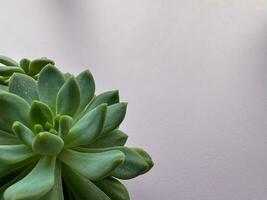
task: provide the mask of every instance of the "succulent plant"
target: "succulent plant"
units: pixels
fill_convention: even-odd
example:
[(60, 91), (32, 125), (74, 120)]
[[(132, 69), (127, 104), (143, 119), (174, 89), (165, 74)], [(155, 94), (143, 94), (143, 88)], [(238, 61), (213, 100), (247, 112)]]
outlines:
[(127, 103), (119, 102), (119, 91), (109, 91), (95, 96), (95, 83), (92, 74), (87, 70), (75, 77), (69, 74), (65, 75), (56, 68), (52, 60), (45, 58), (33, 60), (22, 59), (18, 65), (14, 60), (0, 55), (0, 63), (7, 65), (0, 68), (1, 83), (0, 94), (0, 199), (7, 200), (61, 200), (65, 199), (74, 200), (126, 200), (130, 198), (126, 188), (118, 179), (131, 179), (148, 171), (153, 167), (153, 161), (147, 152), (140, 148), (129, 148), (124, 146), (128, 137), (125, 133), (118, 129), (126, 114)]

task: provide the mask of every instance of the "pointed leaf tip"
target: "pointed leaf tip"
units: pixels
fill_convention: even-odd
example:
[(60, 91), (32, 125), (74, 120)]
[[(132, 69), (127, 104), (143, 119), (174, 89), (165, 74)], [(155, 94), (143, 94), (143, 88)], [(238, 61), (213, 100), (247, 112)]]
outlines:
[(64, 84), (59, 91), (57, 97), (56, 101), (57, 109), (57, 113), (63, 115), (65, 115), (74, 116), (78, 109), (80, 104), (80, 93), (78, 85), (74, 77), (72, 75)]
[(39, 73), (45, 66), (49, 65), (53, 65), (55, 64), (54, 61), (50, 60), (52, 59), (44, 58), (39, 58), (41, 59), (36, 59), (31, 61), (29, 65), (29, 73), (32, 77), (33, 76)]
[(93, 110), (89, 112), (84, 116), (75, 124), (73, 126), (70, 130), (68, 135), (65, 138), (65, 142), (67, 147), (73, 147), (87, 144), (93, 141), (101, 133), (103, 126), (106, 114), (107, 106), (106, 104), (102, 104)]
[(80, 92), (82, 96), (81, 100), (80, 105), (79, 111), (82, 111), (86, 106), (91, 101), (94, 96), (95, 92), (95, 84), (94, 79), (90, 71), (89, 70), (85, 70), (76, 77), (77, 82), (80, 90)]
[(54, 122), (54, 116), (51, 109), (45, 104), (39, 101), (33, 101), (33, 102), (30, 109), (30, 117), (33, 124), (40, 124), (44, 126), (47, 123), (53, 124)]
[(56, 110), (56, 99), (58, 92), (65, 81), (63, 74), (56, 68), (52, 65), (48, 64), (42, 69), (39, 75), (38, 82), (38, 91), (39, 97), (42, 102), (46, 104), (55, 112)]
[(125, 156), (121, 151), (115, 150), (97, 153), (84, 153), (68, 149), (68, 150), (63, 150), (59, 156), (59, 157), (62, 161), (63, 162), (84, 176), (91, 180), (100, 180), (110, 175), (110, 173), (124, 162)]

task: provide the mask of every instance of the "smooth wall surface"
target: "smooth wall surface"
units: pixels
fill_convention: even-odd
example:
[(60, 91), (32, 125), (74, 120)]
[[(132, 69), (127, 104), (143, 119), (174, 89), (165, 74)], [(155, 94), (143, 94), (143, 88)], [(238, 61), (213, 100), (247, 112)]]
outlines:
[(123, 125), (122, 129), (129, 134), (128, 146), (141, 146), (151, 153), (155, 161), (155, 169), (148, 174), (126, 183), (133, 200), (266, 200), (267, 194), (267, 2), (263, 0), (128, 0), (90, 0), (86, 1), (31, 0), (18, 1), (12, 0), (0, 1), (0, 53), (16, 58), (27, 57), (33, 58), (46, 56), (54, 59), (62, 71), (69, 71), (76, 74), (82, 70), (89, 68), (95, 76), (98, 93), (113, 89), (120, 89), (121, 99), (129, 102), (128, 113)]

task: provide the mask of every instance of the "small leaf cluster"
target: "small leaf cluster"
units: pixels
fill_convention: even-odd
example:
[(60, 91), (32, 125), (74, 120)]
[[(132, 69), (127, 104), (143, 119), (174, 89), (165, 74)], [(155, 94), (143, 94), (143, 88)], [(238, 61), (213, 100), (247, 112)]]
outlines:
[(34, 60), (22, 59), (19, 63), (5, 56), (0, 56), (0, 61), (4, 66), (0, 67), (0, 114), (0, 199), (7, 200), (109, 200), (130, 200), (129, 194), (126, 188), (118, 179), (131, 179), (147, 172), (153, 167), (153, 161), (147, 152), (140, 148), (130, 148), (125, 146), (128, 136), (118, 128), (126, 115), (127, 103), (119, 101), (119, 91), (108, 91), (95, 96), (95, 82), (91, 73), (87, 70), (76, 76), (64, 74), (56, 68), (52, 60), (44, 58)]

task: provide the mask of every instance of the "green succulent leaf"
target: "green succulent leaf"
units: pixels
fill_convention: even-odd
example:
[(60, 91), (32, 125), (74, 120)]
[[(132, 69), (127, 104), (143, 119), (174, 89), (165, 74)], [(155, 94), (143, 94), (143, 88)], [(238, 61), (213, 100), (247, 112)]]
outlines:
[(30, 72), (29, 71), (29, 66), (31, 61), (29, 59), (25, 58), (21, 59), (19, 63), (20, 66), (24, 71), (26, 73)]
[(50, 157), (46, 156), (48, 157), (42, 157), (32, 171), (25, 177), (19, 181), (7, 188), (7, 189), (4, 193), (4, 199), (7, 200), (15, 200), (13, 199), (22, 200), (38, 200), (53, 188), (55, 180), (55, 157)]
[(96, 96), (86, 108), (86, 112), (91, 110), (100, 105), (100, 104), (107, 103), (105, 104), (110, 105), (114, 104), (119, 103), (119, 94), (118, 90), (113, 90), (115, 91), (111, 91), (105, 92)]
[(136, 177), (137, 176), (142, 174), (150, 167), (148, 163), (144, 160), (142, 156), (134, 150), (130, 148), (126, 147), (120, 147), (100, 148), (93, 149), (89, 148), (84, 148), (78, 147), (74, 149), (81, 152), (88, 152), (92, 153), (103, 152), (113, 150), (118, 150), (124, 153), (125, 155), (125, 159), (124, 163), (115, 169), (111, 174), (113, 176), (120, 179), (131, 179)]
[(64, 84), (58, 93), (56, 103), (57, 101), (57, 113), (63, 115), (65, 115), (74, 116), (78, 109), (80, 104), (80, 94), (79, 87), (74, 77), (70, 77)]
[(10, 93), (4, 92), (0, 92), (0, 111), (1, 115), (0, 120), (0, 129), (10, 132), (12, 132), (12, 124), (16, 121), (22, 122), (24, 124), (29, 127), (30, 127), (29, 113), (29, 109), (30, 109), (29, 105), (25, 100), (18, 96)]
[(0, 76), (10, 76), (14, 73), (24, 73), (23, 69), (19, 67), (13, 66), (8, 66), (6, 67), (0, 67)]
[(60, 71), (53, 66), (51, 65), (47, 65), (47, 66), (43, 68), (39, 75), (38, 82), (38, 92), (40, 100), (41, 101), (46, 104), (55, 112), (56, 110), (56, 100), (58, 92), (63, 84), (64, 84), (64, 77)]
[(54, 116), (51, 109), (45, 104), (39, 101), (33, 101), (33, 102), (30, 109), (30, 118), (32, 123), (35, 124), (40, 124), (44, 126), (47, 122), (51, 124), (55, 123), (54, 122)]
[(94, 79), (90, 71), (88, 70), (86, 70), (79, 74), (76, 78), (80, 91), (81, 95), (82, 93), (82, 98), (81, 98), (79, 111), (82, 111), (86, 106), (92, 99), (94, 97), (95, 91), (95, 84)]
[(14, 164), (18, 163), (34, 156), (35, 155), (31, 150), (30, 148), (22, 144), (18, 145), (0, 145), (0, 161), (1, 165), (3, 165), (8, 164), (6, 165)]
[(55, 173), (55, 183), (53, 189), (44, 196), (41, 198), (39, 199), (42, 200), (64, 200), (62, 184), (61, 171), (61, 166), (60, 162), (56, 162)]
[(92, 148), (102, 148), (116, 146), (124, 146), (128, 138), (128, 135), (119, 130), (113, 130), (115, 131), (108, 132), (101, 134), (101, 136), (97, 138), (94, 142), (88, 145), (87, 146), (87, 147)]
[(19, 144), (19, 142), (16, 137), (12, 134), (2, 130), (0, 130), (0, 145), (4, 145), (15, 144)]
[(115, 129), (120, 125), (123, 120), (125, 116), (127, 107), (127, 103), (119, 103), (115, 104), (108, 106), (107, 111), (106, 117), (103, 129), (103, 133), (111, 131)]
[(73, 119), (67, 115), (62, 115), (64, 116), (60, 116), (59, 123), (59, 136), (63, 138), (65, 138), (67, 134), (68, 134), (71, 127), (73, 123)]
[(32, 77), (33, 76), (39, 73), (45, 66), (49, 64), (53, 65), (55, 64), (54, 61), (51, 60), (46, 58), (39, 58), (41, 59), (36, 59), (31, 61), (29, 65), (29, 73)]
[(106, 114), (107, 106), (106, 104), (102, 104), (93, 110), (89, 112), (82, 118), (70, 129), (69, 133), (65, 138), (65, 145), (68, 147), (73, 147), (87, 144), (94, 140), (101, 132), (102, 130)]
[(13, 131), (16, 135), (19, 140), (30, 147), (31, 148), (35, 137), (34, 133), (27, 127), (23, 124), (17, 121), (15, 122), (14, 123), (12, 127)]
[(140, 156), (142, 156), (143, 159), (147, 162), (148, 166), (143, 172), (143, 174), (149, 171), (154, 165), (153, 161), (150, 155), (144, 150), (140, 148), (132, 148), (133, 150), (137, 152)]
[(69, 149), (61, 152), (59, 156), (60, 160), (78, 172), (82, 175), (86, 177), (90, 180), (100, 180), (110, 175), (111, 172), (120, 165), (124, 162), (124, 155), (121, 151), (115, 150), (97, 153), (86, 153), (75, 151)]
[(0, 199), (3, 200), (3, 196), (4, 192), (7, 188), (15, 183), (26, 176), (32, 169), (34, 167), (30, 166), (26, 167), (28, 168), (20, 169), (14, 172), (9, 174), (5, 177), (3, 177), (2, 176), (1, 181), (5, 178), (3, 186), (2, 184), (1, 186), (0, 189)]
[(107, 178), (97, 182), (94, 182), (94, 184), (102, 190), (110, 199), (115, 200), (130, 200), (130, 197), (128, 192), (126, 188), (121, 182), (114, 178), (110, 177), (108, 178)]
[(20, 170), (25, 167), (30, 165), (31, 163), (35, 162), (36, 158), (36, 156), (29, 158), (15, 164), (1, 164), (0, 167), (0, 177), (2, 181), (2, 177), (5, 177), (9, 175), (17, 170)]
[(70, 168), (66, 166), (63, 166), (63, 170), (62, 168), (64, 180), (69, 190), (71, 190), (72, 194), (73, 194), (75, 199), (78, 200), (111, 200), (109, 197), (94, 184), (88, 179), (80, 175)]
[(1, 63), (7, 66), (19, 66), (17, 62), (14, 60), (8, 57), (4, 56), (1, 56), (0, 54), (0, 63)]
[(51, 155), (56, 155), (62, 150), (64, 145), (64, 141), (58, 136), (50, 133), (48, 132), (41, 132), (36, 136), (32, 146), (34, 151), (42, 155), (48, 155), (53, 156)]
[[(0, 81), (0, 90), (2, 92), (8, 92), (8, 86), (4, 85), (1, 85), (1, 84), (5, 84), (3, 83), (1, 83), (1, 80)], [(1, 76), (0, 78), (1, 79)]]
[(17, 73), (13, 74), (9, 82), (9, 92), (13, 93), (21, 97), (25, 100), (30, 104), (31, 104), (33, 100), (35, 100), (39, 99), (37, 89), (37, 85), (36, 81), (32, 78), (24, 74), (20, 74)]

